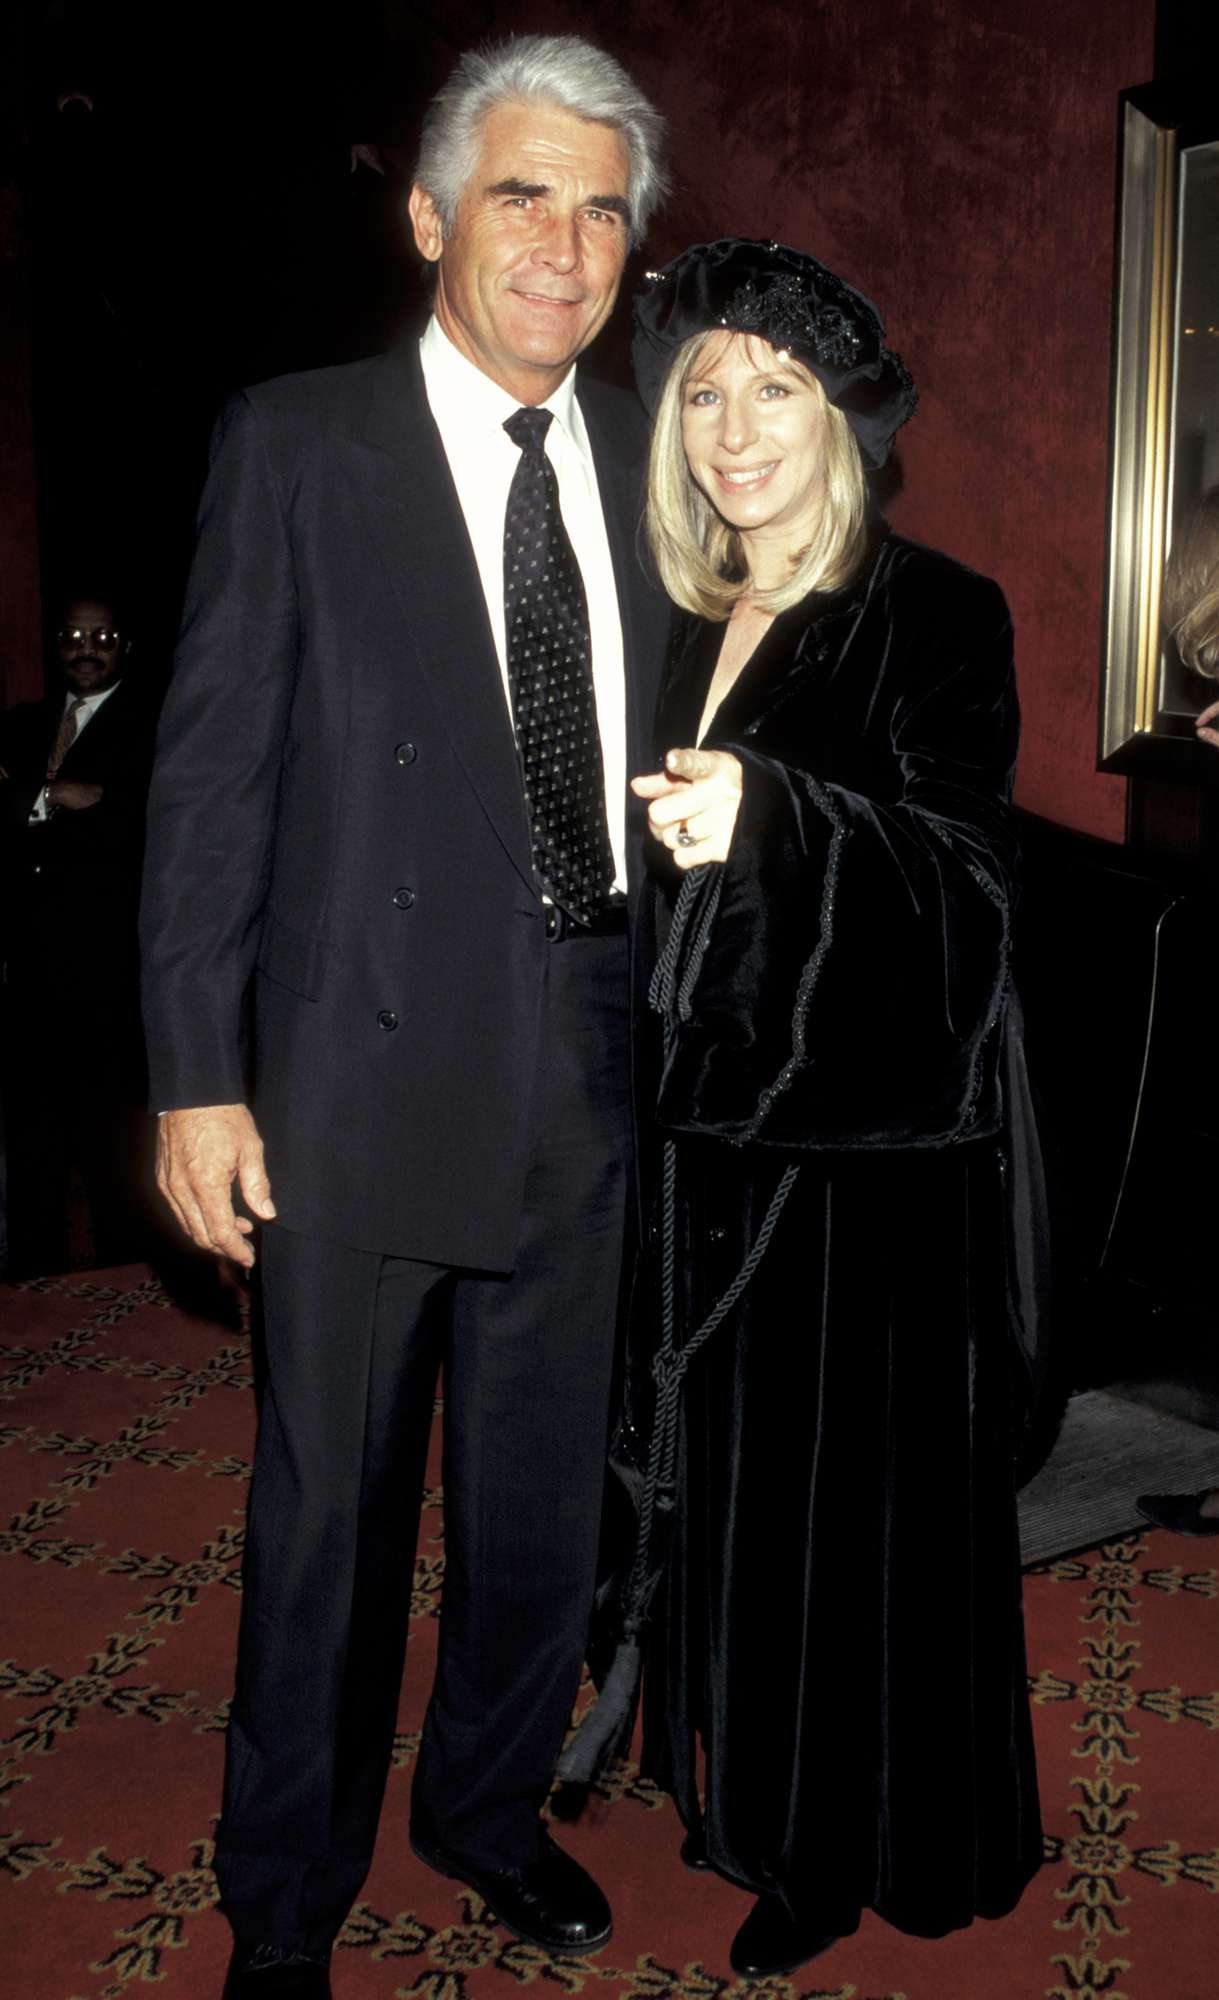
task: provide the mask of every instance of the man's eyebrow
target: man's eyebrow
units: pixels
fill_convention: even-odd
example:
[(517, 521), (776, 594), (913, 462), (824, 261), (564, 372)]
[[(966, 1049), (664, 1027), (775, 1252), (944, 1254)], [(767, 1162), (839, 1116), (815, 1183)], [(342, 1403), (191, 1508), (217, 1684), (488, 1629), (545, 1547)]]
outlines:
[[(544, 198), (554, 191), (548, 184), (529, 182), (510, 176), (488, 187), (486, 193), (490, 196), (512, 196), (528, 198)], [(586, 208), (597, 208), (617, 215), (629, 224), (630, 218), (629, 203), (619, 194), (593, 195), (580, 205)]]
[(552, 191), (547, 184), (533, 183), (510, 177), (491, 185), (486, 191), (490, 195), (504, 195), (539, 198), (543, 197)]

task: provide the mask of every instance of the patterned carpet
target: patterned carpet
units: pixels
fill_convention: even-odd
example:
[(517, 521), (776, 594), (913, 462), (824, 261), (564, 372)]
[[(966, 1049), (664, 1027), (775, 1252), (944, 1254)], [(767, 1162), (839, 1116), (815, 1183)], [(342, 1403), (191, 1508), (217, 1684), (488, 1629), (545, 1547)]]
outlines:
[[(179, 1310), (143, 1268), (0, 1289), (0, 1517), (4, 1620), (0, 1754), (3, 1992), (20, 2000), (132, 2000), (148, 1985), (170, 2000), (215, 2000), (229, 1948), (208, 1870), (238, 1598), (243, 1505), (252, 1422), (247, 1345), (239, 1327)], [(421, 1533), (406, 1695), (375, 1867), (335, 1958), (337, 2000), (503, 2000), (525, 1988), (598, 2000), (713, 2000), (750, 1991), (777, 2000), (1215, 2000), (1219, 1973), (1219, 1547), (1150, 1532), (1031, 1573), (1026, 1588), (1048, 1863), (1013, 1917), (936, 1943), (903, 1939), (875, 1919), (796, 1976), (748, 1989), (732, 1981), (725, 1954), (747, 1901), (725, 1884), (692, 1876), (680, 1866), (672, 1808), (629, 1767), (562, 1838), (604, 1881), (616, 1908), (615, 1938), (592, 1960), (555, 1962), (486, 1922), (475, 1895), (430, 1874), (409, 1855), (403, 1831), (422, 1692), (430, 1678), (443, 1556), (439, 1488), (432, 1489)]]

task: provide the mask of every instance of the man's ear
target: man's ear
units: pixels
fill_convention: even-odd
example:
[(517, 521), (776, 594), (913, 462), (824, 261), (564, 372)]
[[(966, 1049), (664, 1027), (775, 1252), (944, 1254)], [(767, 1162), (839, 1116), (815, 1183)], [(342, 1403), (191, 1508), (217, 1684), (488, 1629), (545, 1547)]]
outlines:
[(439, 262), (444, 246), (444, 234), (442, 221), (434, 199), (420, 184), (414, 183), (411, 188), (408, 204), (415, 244), (421, 255), (429, 262)]

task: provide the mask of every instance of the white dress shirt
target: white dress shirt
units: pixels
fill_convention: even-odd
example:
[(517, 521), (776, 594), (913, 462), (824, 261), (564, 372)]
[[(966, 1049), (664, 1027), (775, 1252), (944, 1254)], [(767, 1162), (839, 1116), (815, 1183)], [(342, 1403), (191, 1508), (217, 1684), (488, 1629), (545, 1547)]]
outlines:
[[(89, 722), (120, 683), (116, 681), (97, 693), (84, 698), (77, 712), (76, 721), (76, 731), (73, 740), (73, 746)], [(45, 785), (39, 792), (29, 815), (29, 824), (45, 822), (49, 817)], [(70, 688), (66, 694), (61, 717), (77, 698)]]
[[(509, 490), (521, 453), (502, 427), (520, 404), (459, 352), (432, 317), (421, 340), (420, 354), (428, 403), (446, 453), (480, 577), (510, 716), (511, 702), (506, 659), (503, 572), (504, 525)], [(574, 365), (553, 395), (541, 407), (553, 412), (544, 447), (556, 474), (564, 524), (581, 571), (589, 613), (594, 688), (604, 774), (607, 817), (615, 867), (615, 888), (625, 890), (626, 742), (623, 643), (615, 579), (591, 449), (576, 397)]]

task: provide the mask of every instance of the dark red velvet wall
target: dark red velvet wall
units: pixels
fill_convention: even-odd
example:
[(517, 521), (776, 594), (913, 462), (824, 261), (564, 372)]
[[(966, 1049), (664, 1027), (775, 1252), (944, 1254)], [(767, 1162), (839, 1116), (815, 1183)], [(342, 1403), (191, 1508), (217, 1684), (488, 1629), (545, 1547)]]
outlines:
[[(374, 67), (403, 106), (402, 146), (412, 148), (416, 104), (464, 46), (515, 29), (579, 29), (619, 54), (671, 117), (678, 186), (649, 248), (657, 260), (694, 238), (729, 232), (781, 236), (815, 252), (878, 300), (923, 396), (902, 441), (894, 523), (1000, 577), (1015, 609), (1025, 724), (1018, 796), (1037, 812), (1120, 840), (1126, 784), (1095, 771), (1105, 504), (1117, 93), (1153, 73), (1154, 0), (694, 0), (350, 0), (323, 9), (314, 32), (319, 85), (338, 63), (340, 11), (364, 23), (348, 57), (355, 71)], [(104, 40), (126, 108), (111, 115), (140, 171), (116, 178), (118, 216), (97, 221), (99, 240), (116, 233), (115, 268), (129, 276), (116, 321), (126, 367), (101, 401), (128, 409), (144, 395), (143, 431), (129, 445), (155, 500), (191, 486), (214, 396), (232, 380), (340, 357), (321, 318), (350, 319), (339, 195), (368, 192), (345, 171), (350, 115), (331, 107), (343, 161), (294, 184), (284, 173), (319, 118), (284, 55), (300, 38), (297, 11), (267, 0), (258, 65), (229, 0), (214, 0), (204, 15), (211, 66), (193, 137), (180, 155), (153, 115), (165, 103), (159, 36), (138, 9), (106, 3), (101, 11), (127, 29)], [(20, 635), (6, 632), (9, 665), (36, 651), (28, 436), (8, 421), (0, 445), (26, 472), (0, 523), (0, 544), (18, 556)], [(288, 281), (281, 310), (248, 255), (255, 235), (232, 203), (255, 207)], [(146, 379), (145, 356), (163, 354), (169, 341), (200, 409), (162, 410), (168, 378)], [(272, 173), (264, 125), (272, 110), (300, 126)], [(234, 162), (208, 158), (235, 123), (245, 135)], [(165, 439), (195, 439), (199, 442), (167, 469)], [(245, 266), (224, 254), (236, 237), (246, 243)], [(315, 264), (310, 245), (325, 238), (334, 254)], [(48, 503), (58, 500), (63, 471), (47, 476)], [(176, 541), (158, 566), (176, 579)], [(381, 38), (373, 64), (359, 50)], [(74, 363), (55, 394), (81, 375)]]
[(1124, 826), (1125, 781), (1095, 771), (1105, 512), (1117, 92), (1152, 74), (1153, 0), (866, 0), (809, 0), (809, 4), (678, 3), (659, 16), (647, 0), (631, 0), (601, 15), (605, 39), (630, 60), (673, 118), (679, 194), (655, 238), (660, 254), (704, 233), (774, 234), (811, 250), (876, 298), (921, 390), (921, 405), (900, 446), (904, 488), (889, 510), (896, 525), (1000, 578), (1016, 618), (1025, 732), (1017, 795), (1035, 812), (1119, 840)]
[(774, 234), (812, 251), (876, 298), (921, 391), (921, 405), (900, 446), (903, 489), (889, 509), (895, 525), (999, 577), (1015, 613), (1025, 732), (1017, 795), (1030, 809), (1094, 833), (1123, 838), (1126, 783), (1095, 771), (1105, 515), (1117, 93), (1152, 74), (1155, 5), (1143, 0), (796, 0), (683, 0), (659, 10), (651, 0), (526, 10), (529, 25), (579, 26), (620, 53), (671, 116), (680, 187), (650, 246), (659, 256), (708, 233)]

